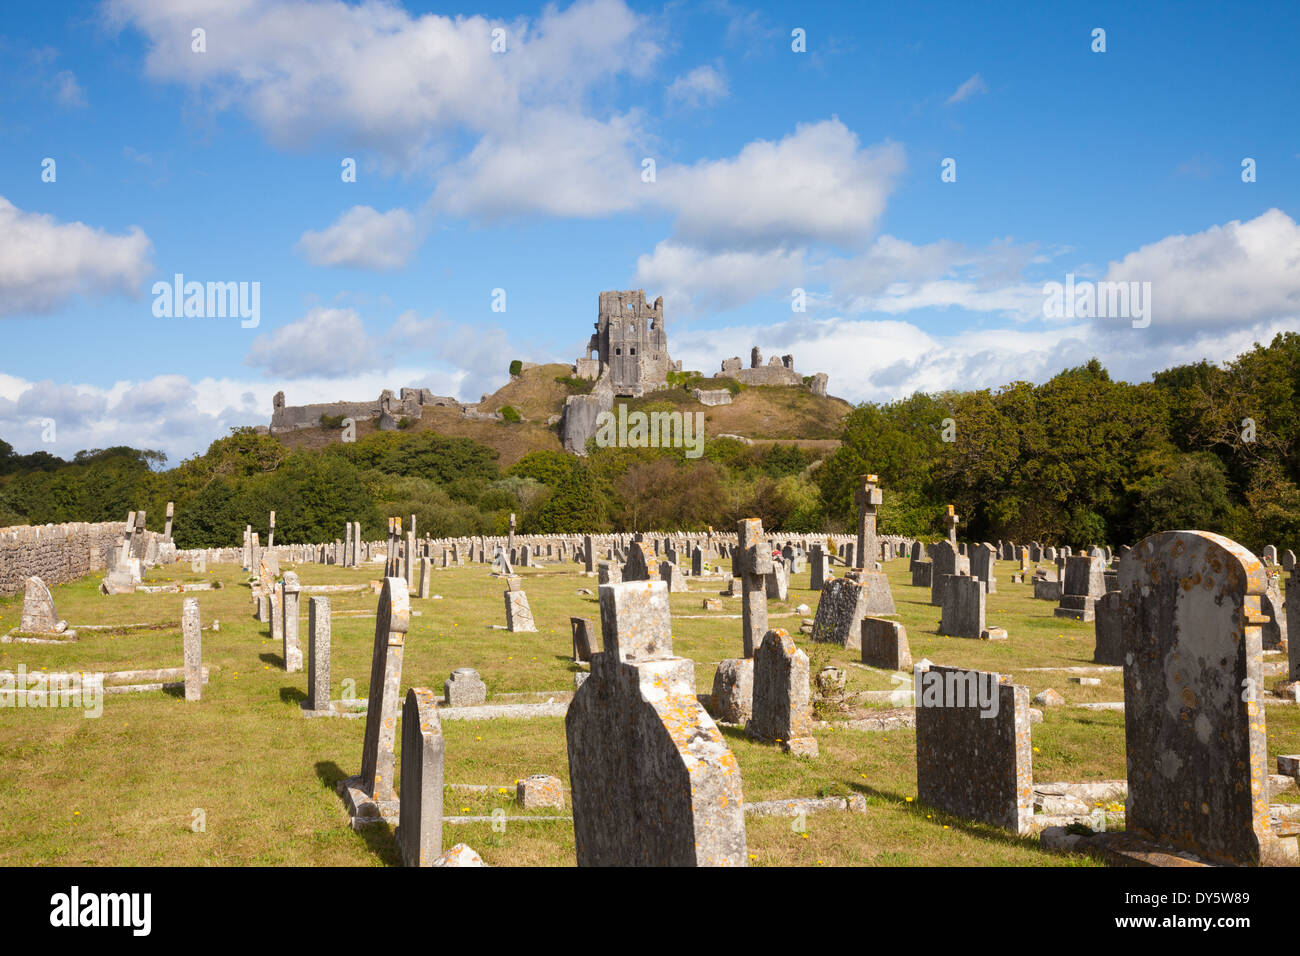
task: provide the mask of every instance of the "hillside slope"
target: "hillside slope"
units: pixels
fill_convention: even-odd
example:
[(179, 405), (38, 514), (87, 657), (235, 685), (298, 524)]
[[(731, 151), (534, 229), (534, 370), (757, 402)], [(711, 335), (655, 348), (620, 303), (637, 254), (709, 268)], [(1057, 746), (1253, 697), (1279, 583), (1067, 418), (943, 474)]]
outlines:
[[(842, 420), (853, 407), (841, 398), (816, 396), (806, 389), (792, 386), (750, 386), (742, 388), (730, 405), (706, 407), (694, 400), (684, 388), (663, 389), (639, 399), (626, 400), (629, 410), (674, 410), (705, 413), (705, 438), (725, 434), (744, 436), (758, 443), (783, 442), (830, 451), (837, 447)], [(411, 424), (409, 431), (432, 431), (452, 437), (468, 437), (497, 450), (501, 468), (506, 468), (533, 450), (563, 450), (557, 425), (547, 426), (547, 421), (561, 412), (571, 387), (555, 380), (571, 374), (571, 366), (556, 363), (526, 369), (479, 405), (482, 411), (497, 411), (508, 405), (519, 411), (524, 421), (513, 423), (467, 419), (456, 408), (426, 407), (422, 419)], [(278, 435), (289, 448), (319, 448), (340, 440), (340, 430), (316, 427)], [(357, 438), (377, 431), (377, 419), (356, 423)], [(705, 380), (701, 387), (723, 387), (723, 381)]]

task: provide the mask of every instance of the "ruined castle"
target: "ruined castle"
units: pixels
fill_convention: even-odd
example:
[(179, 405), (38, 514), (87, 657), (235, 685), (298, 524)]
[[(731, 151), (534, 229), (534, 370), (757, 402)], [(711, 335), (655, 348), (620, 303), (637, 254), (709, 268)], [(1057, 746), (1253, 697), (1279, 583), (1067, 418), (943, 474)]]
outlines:
[(668, 353), (662, 295), (651, 305), (647, 305), (643, 289), (623, 291), (604, 291), (599, 294), (598, 320), (587, 348), (587, 356), (576, 360), (574, 372), (577, 377), (600, 380), (603, 376), (615, 397), (638, 397), (646, 392), (665, 386), (668, 371), (681, 371), (681, 363), (673, 361)]
[[(584, 356), (577, 358), (572, 368), (574, 376), (595, 381), (590, 394), (569, 396), (559, 420), (561, 439), (567, 451), (585, 455), (587, 440), (595, 434), (600, 413), (612, 409), (615, 398), (638, 397), (668, 386), (668, 373), (682, 371), (682, 362), (672, 360), (668, 350), (662, 295), (648, 305), (643, 289), (601, 291), (598, 297), (598, 316)], [(445, 407), (457, 410), (462, 418), (499, 422), (503, 413), (489, 407), (487, 394), (476, 404), (463, 403), (451, 397), (434, 395), (429, 389), (406, 387), (396, 393), (385, 389), (376, 400), (367, 402), (338, 402), (289, 406), (282, 391), (275, 394), (269, 433), (277, 434), (326, 425), (336, 427), (344, 418), (355, 421), (376, 420), (379, 430), (393, 430), (422, 418), (425, 407)], [(774, 356), (764, 365), (761, 351), (755, 346), (747, 369), (739, 357), (725, 358), (715, 378), (731, 378), (745, 385), (806, 387), (815, 394), (826, 396), (827, 376), (822, 372), (806, 377), (796, 371), (792, 355)], [(732, 398), (730, 389), (696, 389), (691, 394), (702, 406), (730, 405)]]
[[(584, 357), (578, 358), (573, 366), (574, 376), (596, 380), (591, 394), (568, 397), (561, 419), (561, 436), (566, 451), (583, 456), (587, 441), (595, 434), (600, 413), (611, 410), (616, 397), (636, 397), (667, 386), (667, 373), (682, 370), (681, 362), (672, 360), (668, 352), (662, 296), (647, 306), (644, 290), (601, 291), (598, 302), (598, 319)], [(793, 356), (774, 357), (764, 366), (759, 348), (752, 348), (750, 368), (743, 368), (739, 356), (724, 360), (717, 378), (731, 378), (750, 386), (805, 386), (818, 395), (825, 396), (828, 377), (821, 372), (806, 379), (795, 370)], [(702, 390), (692, 389), (693, 398), (707, 406), (731, 404), (732, 396), (729, 389)]]

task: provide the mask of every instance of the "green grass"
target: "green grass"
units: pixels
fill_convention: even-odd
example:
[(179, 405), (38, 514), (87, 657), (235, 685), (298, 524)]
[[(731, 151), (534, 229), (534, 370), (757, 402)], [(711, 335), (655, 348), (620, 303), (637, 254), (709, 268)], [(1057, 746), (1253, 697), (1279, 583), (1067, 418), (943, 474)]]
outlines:
[[(249, 865), (390, 865), (397, 861), (388, 827), (353, 833), (333, 785), (359, 771), (364, 720), (306, 720), (299, 713), (307, 678), (280, 669), (280, 647), (254, 618), (245, 574), (224, 564), (197, 576), (180, 566), (152, 571), (149, 582), (219, 579), (222, 590), (197, 592), (204, 626), (220, 620), (220, 630), (203, 632), (204, 661), (212, 672), (199, 704), (162, 692), (107, 697), (98, 720), (71, 709), (0, 709), (0, 864)], [(785, 818), (750, 818), (746, 832), (753, 863), (791, 865), (1092, 865), (1090, 858), (1044, 852), (1036, 843), (916, 804), (914, 732), (865, 733), (840, 728), (816, 730), (822, 755), (802, 762), (724, 729), (741, 768), (747, 800), (863, 793), (868, 812), (811, 814), (802, 833)], [(472, 666), (482, 674), (491, 694), (572, 691), (568, 616), (584, 615), (600, 626), (594, 583), (569, 565), (520, 569), (540, 633), (516, 636), (486, 626), (504, 622), (503, 584), (479, 565), (437, 572), (433, 587), (443, 600), (414, 599), (401, 684), (437, 689), (456, 666)], [(1066, 673), (1032, 672), (1025, 668), (1091, 664), (1092, 625), (1057, 620), (1050, 603), (1032, 600), (1032, 586), (1010, 584), (1010, 563), (1000, 564), (999, 594), (989, 597), (989, 622), (1007, 627), (1011, 640), (994, 644), (938, 636), (927, 590), (910, 587), (904, 559), (885, 565), (914, 658), (1010, 672), (1033, 693), (1052, 686), (1070, 702), (1123, 699), (1119, 673), (1104, 674), (1100, 688), (1068, 684)], [(82, 631), (79, 642), (62, 646), (0, 644), (0, 669), (113, 670), (180, 666), (182, 594), (100, 596), (97, 576), (54, 588), (59, 616), (76, 624), (151, 622), (161, 628), (110, 633)], [(447, 789), (444, 804), (447, 815), (525, 815), (513, 802), (514, 781), (536, 772), (569, 779), (562, 718), (446, 723), (446, 783), (505, 787), (506, 793)], [(1035, 780), (1080, 780), (1124, 777), (1123, 714), (1052, 708), (1033, 729)], [(486, 823), (446, 824), (443, 843), (468, 842), (491, 864), (572, 865), (575, 855), (569, 822), (510, 822), (501, 833)], [(695, 659), (699, 691), (711, 689), (714, 662), (741, 653), (739, 600), (724, 599), (722, 612), (705, 612), (700, 603), (718, 587), (694, 581), (700, 591), (672, 596), (675, 652)], [(370, 591), (333, 593), (332, 696), (367, 695), (374, 618), (347, 618), (346, 611), (373, 612), (378, 599)], [(1269, 757), (1300, 751), (1300, 708), (1268, 708)], [(772, 625), (784, 627), (805, 647), (793, 606), (817, 603), (804, 574), (794, 579), (787, 603), (771, 602)], [(849, 690), (890, 690), (888, 674), (847, 665), (857, 656), (834, 647), (820, 656), (847, 669)], [(374, 581), (376, 571), (303, 565), (296, 569), (305, 585)], [(18, 624), (21, 596), (0, 601), (0, 632)], [(304, 594), (300, 628), (305, 648), (307, 598)], [(201, 811), (207, 829), (194, 832), (195, 811)]]

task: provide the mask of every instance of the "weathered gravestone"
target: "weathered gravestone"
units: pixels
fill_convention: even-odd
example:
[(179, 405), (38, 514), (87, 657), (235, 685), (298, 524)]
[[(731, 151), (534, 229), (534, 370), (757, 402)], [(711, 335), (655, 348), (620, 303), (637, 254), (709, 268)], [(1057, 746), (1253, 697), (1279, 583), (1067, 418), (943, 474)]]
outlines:
[(815, 757), (818, 753), (817, 740), (811, 735), (812, 715), (808, 657), (781, 628), (768, 631), (753, 660), (753, 693), (752, 714), (746, 726), (747, 734), (754, 739), (778, 744), (783, 751), (802, 757)]
[(671, 561), (664, 561), (659, 563), (659, 578), (667, 583), (671, 593), (683, 593), (689, 590), (684, 577), (678, 565)]
[(774, 564), (769, 543), (764, 538), (761, 519), (749, 518), (738, 522), (738, 550), (733, 556), (733, 573), (740, 579), (742, 587), (743, 649), (745, 658), (752, 658), (758, 642), (762, 640), (767, 630), (767, 610), (766, 575), (772, 571)]
[(710, 712), (716, 720), (731, 723), (743, 724), (752, 715), (754, 668), (754, 658), (726, 659), (719, 662), (713, 681)]
[(520, 578), (511, 576), (508, 580), (509, 588), (504, 594), (507, 624), (507, 631), (514, 633), (531, 632), (537, 631), (529, 603), (526, 594), (521, 588)]
[(1262, 646), (1264, 650), (1276, 650), (1288, 643), (1288, 628), (1282, 595), (1275, 580), (1271, 578), (1261, 601), (1261, 610), (1267, 619), (1261, 628)]
[(410, 867), (430, 866), (441, 854), (443, 799), (444, 740), (435, 696), (429, 688), (411, 688), (406, 697), (402, 713), (402, 745), (399, 823), (395, 835), (403, 865)]
[(971, 576), (985, 583), (985, 593), (990, 594), (996, 593), (996, 578), (994, 574), (995, 561), (997, 560), (997, 554), (995, 549), (991, 544), (984, 543), (974, 546), (971, 550), (970, 559)]
[(1061, 595), (1061, 583), (1056, 577), (1056, 571), (1044, 568), (1037, 568), (1034, 573), (1032, 580), (1035, 599), (1046, 600), (1059, 603)]
[(860, 477), (860, 485), (855, 495), (855, 501), (859, 510), (857, 553), (858, 580), (864, 586), (865, 614), (895, 614), (895, 606), (887, 576), (881, 571), (876, 570), (876, 561), (880, 551), (876, 528), (876, 512), (883, 499), (883, 493), (876, 483), (878, 478), (874, 475), (865, 475)]
[(968, 575), (970, 571), (970, 559), (959, 550), (956, 538), (956, 529), (960, 518), (955, 512), (954, 506), (948, 504), (944, 518), (948, 531), (948, 540), (939, 542), (930, 549), (931, 563), (930, 573), (931, 605), (941, 607), (943, 603), (943, 593), (948, 575)]
[(870, 666), (905, 672), (910, 672), (913, 666), (906, 631), (902, 624), (882, 618), (868, 617), (862, 621), (861, 636), (861, 662)]
[(977, 578), (965, 575), (951, 575), (943, 591), (944, 596), (939, 631), (940, 635), (983, 640), (1000, 640), (1008, 638), (1004, 628), (986, 626), (986, 595), (984, 582)]
[(1067, 558), (1059, 606), (1054, 611), (1055, 616), (1086, 622), (1095, 620), (1095, 602), (1106, 593), (1104, 573), (1105, 563), (1102, 556), (1076, 555)]
[(644, 541), (634, 541), (629, 548), (627, 559), (622, 568), (621, 580), (625, 582), (659, 580), (658, 563), (652, 544)]
[(291, 571), (286, 573), (281, 583), (281, 605), (283, 617), (281, 627), (283, 656), (286, 672), (301, 672), (303, 663), (301, 645), (299, 637), (299, 606), (301, 587), (297, 574)]
[(361, 775), (341, 781), (340, 789), (351, 816), (353, 829), (383, 820), (395, 823), (399, 810), (393, 780), (397, 707), (405, 641), (410, 619), (409, 594), (404, 578), (385, 577), (378, 607), (371, 670)]
[(330, 710), (331, 669), (330, 656), (331, 632), (331, 610), (328, 597), (312, 596), (309, 600), (308, 622), (309, 626), (308, 649), (308, 689), (307, 698), (301, 708), (312, 713)]
[(1126, 832), (1214, 862), (1245, 864), (1269, 861), (1280, 851), (1269, 821), (1267, 747), (1262, 691), (1261, 601), (1268, 584), (1262, 563), (1235, 541), (1207, 532), (1171, 531), (1148, 536), (1121, 562), (1122, 613), (1128, 659), (1124, 668), (1126, 749), (1128, 774)]
[(862, 620), (867, 616), (870, 603), (868, 589), (858, 578), (859, 571), (849, 571), (844, 577), (833, 579), (823, 587), (810, 636), (812, 641), (820, 643), (834, 643), (852, 651), (860, 648)]
[(765, 586), (765, 595), (768, 600), (785, 601), (788, 597), (788, 573), (786, 563), (773, 559), (772, 568), (764, 578)]
[(1297, 641), (1288, 641), (1288, 680), (1293, 681), (1300, 681), (1300, 566), (1293, 563), (1285, 594), (1285, 605), (1284, 609), (1289, 633), (1297, 633)]
[(66, 622), (58, 619), (50, 591), (39, 576), (29, 576), (26, 581), (18, 631), (24, 634), (43, 635), (57, 635), (69, 640), (75, 637), (75, 631), (68, 631)]
[(982, 821), (1020, 833), (1028, 832), (1033, 818), (1032, 754), (1028, 688), (1007, 682), (1001, 674), (932, 665), (915, 669), (917, 776), (918, 798), (924, 803), (965, 818)]
[(573, 658), (575, 662), (589, 662), (594, 651), (591, 629), (591, 620), (581, 617), (570, 617), (572, 640)]
[(1122, 595), (1120, 591), (1110, 591), (1097, 600), (1094, 607), (1095, 619), (1095, 638), (1094, 663), (1119, 666), (1125, 663), (1125, 645), (1121, 609), (1121, 601)]
[(451, 672), (448, 680), (444, 682), (444, 699), (446, 707), (464, 707), (485, 705), (487, 698), (487, 687), (479, 674), (474, 668), (462, 667)]
[(419, 562), (420, 571), (419, 576), (418, 597), (422, 599), (427, 599), (431, 597), (432, 593), (433, 561), (428, 558), (421, 558)]
[(183, 602), (181, 622), (182, 626), (184, 670), (184, 698), (188, 701), (197, 701), (201, 699), (203, 679), (201, 640), (201, 625), (198, 598), (185, 598)]
[(822, 544), (815, 543), (811, 546), (809, 556), (810, 578), (810, 589), (820, 591), (828, 579), (829, 573), (829, 560)]
[(717, 727), (694, 695), (694, 662), (673, 656), (666, 584), (662, 582), (628, 582), (599, 588), (604, 650), (593, 655), (590, 677), (577, 688), (565, 719), (577, 861), (579, 866), (747, 865), (740, 770)]

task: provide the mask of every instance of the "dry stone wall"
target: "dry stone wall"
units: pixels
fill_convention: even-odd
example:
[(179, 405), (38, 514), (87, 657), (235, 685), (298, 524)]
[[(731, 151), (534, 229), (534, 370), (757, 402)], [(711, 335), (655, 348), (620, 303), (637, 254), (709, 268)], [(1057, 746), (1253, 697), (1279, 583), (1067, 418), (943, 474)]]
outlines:
[[(64, 583), (104, 569), (108, 552), (125, 531), (125, 521), (95, 523), (73, 523), (38, 526), (20, 526), (0, 529), (0, 595), (7, 596), (24, 593), (26, 579), (33, 575), (39, 576), (48, 586)], [(162, 535), (156, 532), (146, 532), (162, 541)]]

